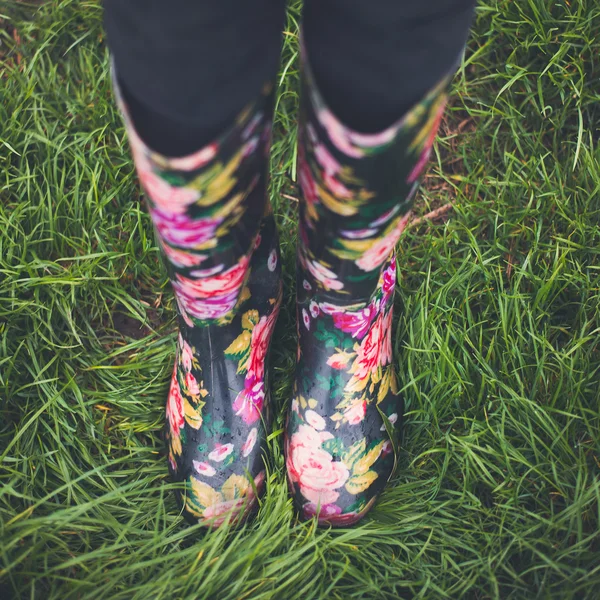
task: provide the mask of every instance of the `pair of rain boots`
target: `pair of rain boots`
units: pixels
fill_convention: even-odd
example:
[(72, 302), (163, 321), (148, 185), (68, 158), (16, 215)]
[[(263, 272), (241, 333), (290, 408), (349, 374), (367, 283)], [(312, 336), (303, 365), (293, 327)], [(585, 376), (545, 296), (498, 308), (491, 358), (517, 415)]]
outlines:
[[(394, 471), (402, 404), (397, 388), (392, 351), (393, 298), (396, 280), (395, 246), (408, 220), (419, 177), (428, 159), (445, 104), (448, 79), (443, 80), (399, 121), (379, 134), (361, 134), (342, 124), (325, 104), (306, 64), (303, 69), (298, 168), (301, 191), (297, 261), (298, 355), (293, 396), (288, 412), (284, 441), (288, 484), (300, 516), (335, 526), (355, 524), (370, 509)], [(138, 136), (115, 84), (135, 163), (177, 301), (179, 318), (177, 353), (166, 408), (169, 469), (173, 480), (184, 483), (180, 498), (185, 518), (212, 527), (241, 520), (254, 510), (265, 485), (266, 438), (270, 424), (267, 358), (282, 296), (281, 265), (276, 227), (266, 192), (273, 92), (271, 83), (217, 140), (186, 157), (168, 158), (150, 150)]]

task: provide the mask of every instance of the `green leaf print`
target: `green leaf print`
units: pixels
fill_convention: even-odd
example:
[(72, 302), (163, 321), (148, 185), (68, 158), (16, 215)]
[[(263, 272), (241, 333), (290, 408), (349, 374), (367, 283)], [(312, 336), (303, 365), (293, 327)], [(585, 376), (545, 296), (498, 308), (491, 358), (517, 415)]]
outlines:
[(163, 181), (167, 182), (170, 186), (177, 187), (184, 187), (187, 183), (186, 179), (179, 174), (175, 172), (160, 172), (156, 173)]
[(366, 450), (366, 439), (362, 437), (362, 439), (354, 443), (346, 452), (343, 457), (343, 461), (347, 468), (351, 470), (357, 460), (358, 460), (362, 457)]
[(227, 456), (223, 461), (221, 464), (225, 467), (229, 466), (234, 463), (237, 459), (237, 452), (233, 452)]
[(342, 512), (342, 514), (354, 513), (358, 513), (362, 511), (365, 507), (367, 503), (363, 500), (357, 500), (345, 508)]
[(345, 446), (343, 440), (336, 438), (326, 440), (322, 444), (321, 448), (331, 454), (334, 458), (342, 456), (345, 451)]
[(332, 342), (332, 345), (326, 347), (336, 347), (340, 345), (342, 341), (343, 337), (342, 333), (335, 329), (328, 330), (323, 320), (318, 320), (317, 327), (314, 333), (315, 338), (327, 344), (328, 340)]
[(324, 376), (319, 373), (315, 373), (314, 377), (316, 378), (319, 388), (324, 390), (327, 391), (330, 389), (330, 379)]
[(366, 281), (370, 279), (374, 281), (378, 278), (378, 274), (374, 274), (368, 272), (363, 274), (349, 275), (347, 277), (348, 281), (354, 283)]

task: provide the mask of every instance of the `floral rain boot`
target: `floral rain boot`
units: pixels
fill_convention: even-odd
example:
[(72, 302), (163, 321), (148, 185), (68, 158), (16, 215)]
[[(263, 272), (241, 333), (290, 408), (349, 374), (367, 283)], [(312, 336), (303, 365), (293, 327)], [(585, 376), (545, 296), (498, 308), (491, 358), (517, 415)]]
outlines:
[(396, 278), (395, 246), (408, 221), (419, 178), (427, 162), (444, 109), (449, 77), (442, 81), (397, 123), (378, 134), (360, 134), (343, 125), (326, 106), (305, 63), (303, 73), (298, 165), (301, 195), (297, 266), (298, 358), (292, 407), (287, 420), (285, 448), (288, 480), (295, 503), (304, 518), (318, 517), (319, 523), (340, 526), (352, 525), (365, 515), (394, 472), (402, 404), (397, 388), (392, 352), (393, 302)]
[(179, 499), (186, 519), (214, 527), (244, 518), (253, 508), (265, 482), (264, 454), (268, 417), (269, 392), (266, 377), (266, 359), (281, 300), (282, 289), (278, 240), (274, 220), (265, 194), (271, 129), (272, 93), (268, 85), (258, 100), (239, 115), (233, 125), (216, 141), (193, 154), (179, 158), (168, 158), (151, 151), (137, 135), (115, 82), (118, 100), (125, 119), (136, 168), (142, 185), (178, 305), (179, 325), (177, 352), (166, 409), (169, 468), (173, 481), (186, 483)]

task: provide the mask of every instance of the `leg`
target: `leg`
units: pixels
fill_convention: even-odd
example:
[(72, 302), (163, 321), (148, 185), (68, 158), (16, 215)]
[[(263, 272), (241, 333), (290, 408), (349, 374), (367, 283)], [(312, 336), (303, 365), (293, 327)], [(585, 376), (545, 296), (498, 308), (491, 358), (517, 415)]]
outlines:
[(226, 129), (245, 106), (258, 97), (265, 82), (273, 80), (280, 60), (280, 44), (284, 15), (284, 4), (279, 0), (205, 0), (198, 2), (191, 0), (105, 0), (105, 27), (111, 52), (116, 65), (123, 93), (128, 102), (139, 136), (155, 151), (170, 156), (188, 154), (209, 143)]
[(353, 0), (307, 0), (305, 17), (303, 59), (303, 94), (299, 134), (299, 172), (301, 195), (298, 253), (299, 356), (292, 409), (287, 425), (286, 456), (289, 481), (296, 501), (305, 516), (317, 515), (320, 521), (338, 525), (352, 524), (366, 514), (394, 470), (394, 450), (402, 407), (396, 385), (392, 353), (391, 329), (396, 266), (393, 250), (407, 222), (419, 178), (429, 155), (445, 105), (447, 87), (467, 36), (473, 2), (423, 0), (419, 4), (380, 0), (368, 4)]
[(263, 457), (266, 419), (265, 358), (279, 307), (281, 288), (276, 231), (266, 196), (267, 159), (270, 140), (273, 80), (278, 62), (283, 5), (274, 17), (273, 0), (195, 2), (190, 0), (171, 2), (106, 0), (106, 22), (116, 70), (115, 91), (124, 116), (135, 163), (178, 304), (179, 330), (177, 353), (167, 404), (167, 434), (171, 477), (187, 485), (181, 500), (186, 518), (213, 526), (244, 516), (254, 506), (254, 489), (260, 490), (265, 476)]
[(379, 0), (369, 3), (359, 0), (306, 0), (303, 32), (308, 57), (316, 84), (328, 106), (340, 121), (352, 129), (362, 132), (374, 133), (388, 127), (403, 115), (456, 66), (467, 39), (476, 0), (422, 0), (418, 2), (403, 0)]

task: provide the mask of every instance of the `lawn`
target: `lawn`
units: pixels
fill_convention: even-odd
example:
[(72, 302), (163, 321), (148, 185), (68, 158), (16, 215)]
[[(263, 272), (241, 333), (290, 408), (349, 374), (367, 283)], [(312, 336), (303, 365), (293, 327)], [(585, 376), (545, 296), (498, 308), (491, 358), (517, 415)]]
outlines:
[(297, 188), (295, 171), (299, 0), (290, 9), (280, 70), (270, 194), (282, 234), (286, 295), (271, 364), (276, 418), (270, 440), (272, 458), (258, 518), (238, 529), (210, 532), (187, 526), (178, 515), (161, 440), (164, 402), (175, 348), (175, 306), (139, 193), (123, 128), (111, 93), (101, 8), (96, 0), (53, 0), (42, 4), (0, 0), (0, 593), (1, 599), (223, 599), (598, 598), (600, 589), (600, 7), (596, 0), (482, 0), (465, 57), (454, 82), (450, 107), (417, 206), (419, 218), (404, 233), (399, 246), (395, 346), (397, 370), (407, 409), (396, 479), (366, 520), (350, 530), (326, 530), (297, 520), (286, 491), (281, 430), (290, 399), (295, 347), (293, 284)]

